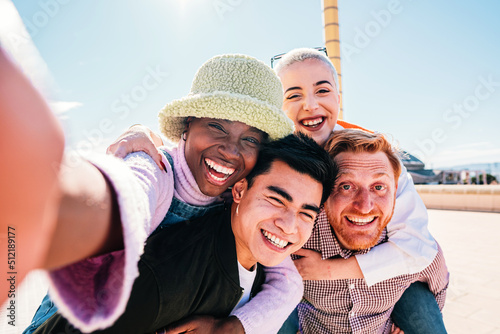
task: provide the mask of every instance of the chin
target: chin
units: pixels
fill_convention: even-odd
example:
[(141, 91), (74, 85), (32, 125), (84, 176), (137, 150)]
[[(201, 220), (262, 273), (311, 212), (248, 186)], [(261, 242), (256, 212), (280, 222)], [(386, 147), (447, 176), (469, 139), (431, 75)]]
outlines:
[(314, 133), (308, 134), (320, 145), (324, 145), (328, 139), (331, 133), (331, 130), (330, 132), (320, 133)]
[[(264, 266), (269, 267), (277, 266), (278, 265), (282, 262), (283, 262), (286, 257), (287, 256), (283, 257), (270, 259), (267, 259), (257, 262)], [(288, 254), (287, 255), (288, 257)]]
[(371, 247), (375, 246), (379, 238), (375, 238), (377, 239), (373, 241), (368, 241), (361, 243), (354, 243), (350, 245), (349, 245), (348, 249), (355, 251), (359, 251), (371, 248)]
[(199, 190), (205, 195), (211, 197), (216, 197), (220, 195), (225, 192), (228, 188), (229, 186), (220, 187), (216, 187), (216, 186), (211, 185), (209, 186)]

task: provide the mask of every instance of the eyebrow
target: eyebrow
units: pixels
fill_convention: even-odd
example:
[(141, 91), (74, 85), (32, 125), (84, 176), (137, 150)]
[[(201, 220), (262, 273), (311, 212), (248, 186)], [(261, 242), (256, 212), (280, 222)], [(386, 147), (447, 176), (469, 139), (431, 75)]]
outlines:
[[(372, 175), (376, 178), (386, 176), (391, 177), (391, 174), (387, 172), (378, 172)], [(351, 176), (355, 176), (355, 174), (354, 173), (349, 171), (345, 172), (339, 171), (338, 176), (338, 177), (346, 175)]]
[(291, 87), (287, 89), (286, 89), (284, 93), (285, 93), (291, 90), (295, 90), (302, 89), (301, 87), (297, 86), (293, 87)]
[[(265, 133), (265, 132), (253, 126), (250, 126), (249, 131), (256, 133), (254, 134), (264, 135)], [(224, 119), (220, 119), (220, 121), (228, 124), (229, 125), (234, 124), (235, 122), (230, 120)]]
[[(318, 86), (322, 84), (328, 84), (333, 87), (334, 87), (332, 83), (327, 80), (322, 80), (315, 83), (314, 86)], [(291, 87), (287, 89), (286, 89), (284, 93), (288, 93), (286, 92), (293, 90), (298, 90), (302, 89), (302, 88), (298, 86), (293, 86), (295, 87)]]
[(318, 214), (320, 212), (320, 208), (317, 206), (316, 205), (305, 204), (301, 207), (304, 208), (302, 209), (309, 210), (313, 211)]
[[(268, 186), (267, 189), (278, 194), (285, 199), (290, 202), (293, 202), (293, 199), (286, 191), (279, 187), (273, 186)], [(315, 211), (313, 212), (319, 213), (320, 210), (318, 206), (311, 204), (303, 204), (302, 207), (303, 209), (308, 210)]]
[(284, 190), (279, 187), (273, 186), (268, 186), (267, 189), (278, 194), (285, 199), (290, 202), (293, 202), (293, 198)]
[(322, 84), (326, 84), (324, 83), (328, 84), (333, 87), (333, 84), (327, 80), (321, 80), (323, 81), (319, 81), (313, 85), (318, 86)]

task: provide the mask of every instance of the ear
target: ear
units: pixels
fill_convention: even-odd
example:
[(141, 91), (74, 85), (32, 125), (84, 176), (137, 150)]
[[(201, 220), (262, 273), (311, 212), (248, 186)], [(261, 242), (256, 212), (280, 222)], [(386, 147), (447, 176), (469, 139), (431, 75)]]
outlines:
[(248, 183), (246, 179), (244, 178), (233, 185), (232, 190), (233, 200), (234, 202), (239, 204), (245, 192), (248, 188)]

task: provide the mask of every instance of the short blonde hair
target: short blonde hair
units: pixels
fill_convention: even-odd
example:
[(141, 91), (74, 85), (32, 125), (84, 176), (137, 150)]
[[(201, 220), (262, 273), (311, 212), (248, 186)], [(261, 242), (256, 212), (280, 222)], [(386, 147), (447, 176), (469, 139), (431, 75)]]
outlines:
[(380, 133), (372, 133), (357, 129), (344, 129), (334, 131), (328, 140), (325, 145), (325, 149), (329, 154), (332, 160), (334, 160), (336, 155), (343, 152), (361, 153), (365, 152), (370, 153), (384, 152), (387, 156), (390, 163), (393, 169), (396, 183), (401, 173), (402, 169), (401, 163), (399, 157), (401, 152), (395, 147)]
[(333, 64), (327, 56), (323, 53), (315, 49), (311, 48), (298, 48), (290, 51), (285, 54), (280, 60), (277, 64), (275, 71), (279, 75), (281, 71), (297, 62), (302, 62), (309, 59), (315, 59), (322, 62), (326, 65), (331, 69), (337, 92), (339, 94), (338, 74)]

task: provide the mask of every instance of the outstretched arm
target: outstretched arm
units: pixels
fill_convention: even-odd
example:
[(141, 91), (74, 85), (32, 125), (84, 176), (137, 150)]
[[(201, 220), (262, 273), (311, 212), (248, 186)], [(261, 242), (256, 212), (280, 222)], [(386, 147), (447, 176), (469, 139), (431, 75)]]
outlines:
[(123, 248), (123, 240), (116, 196), (109, 182), (97, 168), (87, 161), (77, 157), (72, 157), (70, 163), (68, 158), (62, 163), (59, 175), (59, 188), (61, 197), (56, 228), (52, 236), (49, 250), (43, 266), (48, 269), (59, 267), (83, 259)]
[[(74, 158), (71, 164), (75, 167), (69, 168), (66, 162), (61, 163), (64, 146), (64, 139), (60, 126), (43, 99), (0, 49), (0, 113), (2, 128), (0, 134), (2, 160), (9, 162), (2, 165), (1, 181), (1, 194), (0, 200), (5, 206), (2, 222), (9, 225), (2, 229), (6, 231), (10, 225), (13, 232), (17, 228), (18, 247), (31, 251), (19, 251), (19, 257), (29, 253), (28, 257), (19, 259), (18, 263), (31, 269), (38, 267), (50, 268), (120, 247), (121, 231), (118, 218), (112, 215), (112, 199), (110, 187), (101, 173), (89, 163), (80, 158), (76, 164)], [(20, 136), (22, 140), (11, 140)]]
[[(18, 285), (28, 272), (42, 264), (49, 245), (58, 205), (57, 178), (57, 171), (63, 155), (64, 139), (61, 127), (43, 99), (17, 67), (10, 60), (0, 47), (0, 154), (1, 158), (0, 189), (0, 222), (1, 258), (10, 262), (8, 271), (17, 273), (16, 281)], [(9, 289), (7, 280), (2, 278), (0, 285), (0, 305), (7, 299)]]
[[(131, 291), (133, 283), (138, 274), (138, 261), (143, 252), (145, 239), (159, 224), (168, 210), (173, 194), (173, 174), (170, 167), (166, 173), (160, 170), (149, 156), (141, 151), (127, 156), (124, 161), (110, 156), (97, 156), (90, 159), (91, 163), (77, 160), (67, 167), (68, 171), (63, 177), (69, 183), (63, 188), (67, 200), (62, 202), (61, 216), (59, 236), (67, 235), (71, 238), (97, 238), (92, 247), (85, 245), (79, 245), (77, 240), (73, 241), (80, 253), (70, 255), (77, 259), (87, 252), (89, 256), (98, 254), (102, 255), (85, 259), (48, 272), (51, 291), (51, 298), (59, 308), (60, 313), (76, 327), (85, 332), (90, 332), (107, 327), (114, 323), (125, 310)], [(77, 220), (67, 224), (75, 224), (73, 231), (66, 229), (66, 218)], [(64, 251), (70, 244), (54, 245)], [(79, 230), (79, 224), (84, 224), (89, 231)], [(64, 258), (59, 263), (68, 261)], [(95, 225), (102, 225), (96, 229)]]

